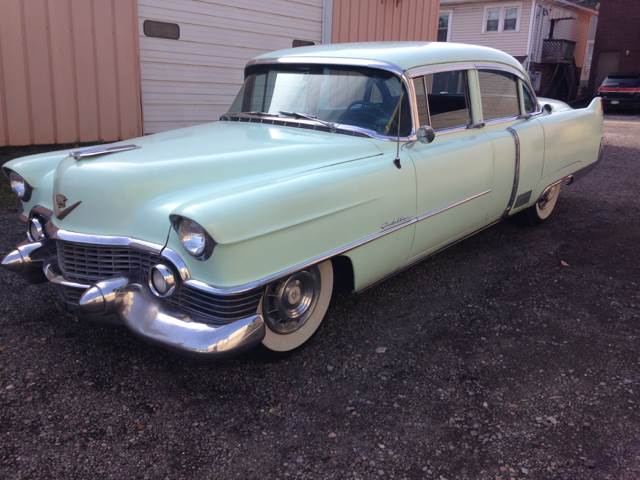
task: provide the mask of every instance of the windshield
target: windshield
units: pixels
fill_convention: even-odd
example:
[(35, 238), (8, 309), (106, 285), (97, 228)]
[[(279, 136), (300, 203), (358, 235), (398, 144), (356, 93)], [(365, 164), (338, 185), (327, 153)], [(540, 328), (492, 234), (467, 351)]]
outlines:
[[(397, 121), (399, 109), (402, 118), (400, 136), (408, 136), (411, 131), (411, 119), (409, 101), (404, 86), (398, 77), (390, 72), (369, 68), (316, 65), (263, 65), (252, 68), (246, 78), (244, 84), (227, 114), (244, 113), (256, 115), (266, 113), (285, 118), (305, 118), (310, 121), (314, 120), (363, 128), (381, 135), (396, 136), (398, 127)], [(403, 101), (400, 108), (401, 92)]]
[(640, 87), (640, 78), (632, 76), (608, 76), (603, 82), (602, 86), (609, 87), (617, 87), (636, 88)]

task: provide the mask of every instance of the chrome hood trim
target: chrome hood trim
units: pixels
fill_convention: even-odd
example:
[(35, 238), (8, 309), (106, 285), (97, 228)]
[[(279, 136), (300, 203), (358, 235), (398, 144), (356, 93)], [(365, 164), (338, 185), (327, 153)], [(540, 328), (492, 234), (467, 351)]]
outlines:
[(101, 145), (84, 148), (72, 151), (68, 154), (76, 160), (80, 160), (93, 157), (127, 151), (141, 148), (140, 146), (133, 144), (128, 144), (124, 145)]

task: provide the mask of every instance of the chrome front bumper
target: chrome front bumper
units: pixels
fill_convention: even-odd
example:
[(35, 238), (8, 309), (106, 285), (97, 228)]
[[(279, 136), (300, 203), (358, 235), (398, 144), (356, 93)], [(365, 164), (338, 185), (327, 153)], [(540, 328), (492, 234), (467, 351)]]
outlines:
[(37, 259), (37, 253), (44, 245), (39, 242), (21, 244), (17, 249), (9, 253), (2, 261), (2, 266), (12, 271), (21, 273), (32, 283), (46, 281), (63, 288), (78, 289), (81, 293), (78, 305), (73, 307), (73, 313), (94, 320), (123, 324), (136, 335), (149, 342), (196, 357), (216, 358), (238, 353), (255, 346), (261, 342), (265, 334), (265, 326), (261, 315), (256, 314), (221, 325), (215, 325), (206, 322), (196, 316), (179, 312), (165, 304), (152, 294), (146, 286), (130, 281), (123, 276), (102, 280), (92, 285), (66, 280), (53, 263)]

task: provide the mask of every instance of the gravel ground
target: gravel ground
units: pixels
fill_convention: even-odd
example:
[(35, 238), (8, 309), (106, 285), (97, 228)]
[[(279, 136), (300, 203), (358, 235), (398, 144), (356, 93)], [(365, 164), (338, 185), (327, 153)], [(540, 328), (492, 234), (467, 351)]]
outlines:
[[(574, 186), (564, 188), (555, 214), (547, 223), (532, 229), (504, 222), (360, 295), (338, 297), (320, 333), (306, 348), (283, 360), (267, 363), (249, 355), (219, 363), (197, 363), (139, 342), (124, 330), (81, 323), (56, 311), (51, 293), (45, 287), (29, 286), (8, 273), (0, 272), (0, 478), (219, 478), (229, 479), (288, 478), (361, 479), (382, 478), (469, 479), (601, 479), (636, 480), (640, 477), (640, 270), (639, 237), (640, 117), (618, 116), (607, 119), (604, 163)], [(15, 213), (0, 214), (0, 251), (6, 251), (22, 237)]]

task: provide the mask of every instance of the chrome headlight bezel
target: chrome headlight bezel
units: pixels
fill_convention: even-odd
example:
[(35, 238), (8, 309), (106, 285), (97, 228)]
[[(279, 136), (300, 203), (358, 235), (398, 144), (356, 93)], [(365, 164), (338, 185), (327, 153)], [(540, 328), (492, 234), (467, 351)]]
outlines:
[(8, 178), (10, 187), (12, 191), (21, 201), (25, 202), (30, 200), (31, 194), (33, 189), (25, 179), (21, 175), (14, 171), (9, 169), (4, 169), (5, 173)]
[(27, 226), (27, 237), (33, 242), (40, 242), (46, 240), (46, 236), (45, 229), (46, 222), (40, 217), (36, 215), (32, 215), (29, 219)]
[(210, 257), (216, 244), (213, 239), (203, 227), (196, 222), (186, 217), (175, 215), (171, 215), (171, 222), (182, 246), (190, 255), (199, 260), (205, 260)]

